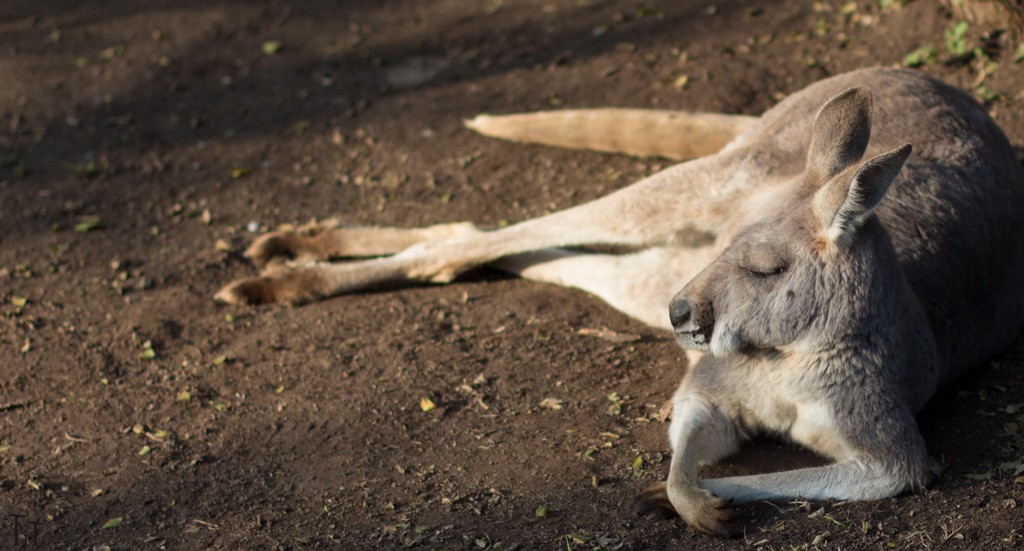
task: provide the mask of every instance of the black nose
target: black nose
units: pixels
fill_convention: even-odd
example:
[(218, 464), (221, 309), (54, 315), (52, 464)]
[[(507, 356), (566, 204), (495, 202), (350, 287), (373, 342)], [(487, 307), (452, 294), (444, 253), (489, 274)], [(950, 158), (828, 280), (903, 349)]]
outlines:
[(681, 297), (677, 297), (670, 302), (669, 309), (670, 322), (674, 328), (678, 329), (685, 324), (690, 321), (692, 310), (690, 302), (686, 299)]

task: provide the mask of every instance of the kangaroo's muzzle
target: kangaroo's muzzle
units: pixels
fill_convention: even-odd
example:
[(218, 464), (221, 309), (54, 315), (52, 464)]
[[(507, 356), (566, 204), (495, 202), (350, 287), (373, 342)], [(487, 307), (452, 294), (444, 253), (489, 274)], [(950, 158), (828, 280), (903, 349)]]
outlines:
[(683, 348), (701, 351), (707, 351), (709, 346), (713, 327), (713, 321), (698, 323), (695, 318), (693, 305), (690, 300), (682, 296), (677, 296), (669, 303), (669, 317), (674, 330), (677, 342)]

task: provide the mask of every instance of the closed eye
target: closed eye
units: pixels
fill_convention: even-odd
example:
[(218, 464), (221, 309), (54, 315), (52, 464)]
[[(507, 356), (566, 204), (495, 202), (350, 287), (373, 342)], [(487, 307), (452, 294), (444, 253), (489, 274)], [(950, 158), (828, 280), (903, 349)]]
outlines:
[(755, 277), (764, 278), (780, 275), (786, 271), (787, 267), (784, 265), (771, 268), (757, 268), (744, 265), (740, 265), (743, 269)]

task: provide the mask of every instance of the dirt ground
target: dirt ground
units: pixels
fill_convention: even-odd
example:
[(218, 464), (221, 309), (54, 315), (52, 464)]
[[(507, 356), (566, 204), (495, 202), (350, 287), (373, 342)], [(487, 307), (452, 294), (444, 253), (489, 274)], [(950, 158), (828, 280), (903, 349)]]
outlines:
[[(626, 318), (586, 294), (478, 271), (458, 284), (346, 296), (302, 307), (224, 308), (210, 299), (220, 285), (254, 271), (239, 254), (255, 235), (283, 223), (338, 216), (346, 223), (409, 226), (470, 218), (492, 228), (592, 199), (666, 166), (666, 162), (487, 141), (462, 128), (461, 120), (479, 113), (595, 106), (637, 106), (756, 114), (815, 80), (858, 67), (921, 62), (921, 69), (976, 93), (1019, 148), (1024, 141), (1024, 51), (990, 25), (963, 27), (937, 3), (926, 1), (435, 0), (262, 2), (206, 1), (13, 0), (0, 9), (0, 509), (0, 548), (63, 549), (1020, 549), (1024, 535), (1024, 341), (934, 401), (919, 419), (930, 450), (946, 469), (935, 487), (922, 494), (869, 503), (756, 504), (742, 509), (745, 538), (725, 542), (694, 533), (681, 522), (636, 518), (627, 509), (634, 494), (668, 473), (667, 426), (657, 415), (687, 366), (673, 339)], [(777, 469), (820, 461), (787, 445), (760, 441), (713, 471), (718, 474)], [(607, 329), (620, 339), (589, 335), (587, 329)]]

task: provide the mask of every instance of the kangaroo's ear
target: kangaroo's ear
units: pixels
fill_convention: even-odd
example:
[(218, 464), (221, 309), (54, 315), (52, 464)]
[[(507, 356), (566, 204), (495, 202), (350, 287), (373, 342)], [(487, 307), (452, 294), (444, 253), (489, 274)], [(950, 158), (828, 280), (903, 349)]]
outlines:
[(857, 230), (881, 201), (913, 148), (909, 143), (901, 147), (873, 158), (832, 178), (813, 197), (813, 208), (821, 224), (824, 239), (827, 243), (845, 247), (851, 243)]
[(845, 91), (829, 100), (820, 110), (816, 117), (812, 132), (806, 167), (808, 180), (819, 183), (838, 174), (861, 159), (867, 146), (871, 129), (872, 96), (868, 90), (863, 88), (854, 88)]

